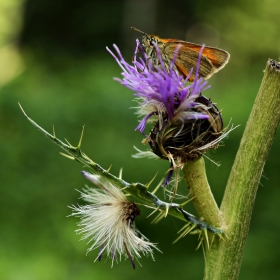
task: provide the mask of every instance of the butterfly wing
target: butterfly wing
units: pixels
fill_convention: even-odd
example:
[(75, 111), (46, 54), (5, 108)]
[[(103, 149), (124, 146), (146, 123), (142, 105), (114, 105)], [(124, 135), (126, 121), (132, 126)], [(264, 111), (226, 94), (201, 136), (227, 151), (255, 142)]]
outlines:
[[(199, 57), (199, 53), (202, 46), (200, 45), (182, 41), (169, 39), (165, 39), (165, 47), (162, 52), (162, 54), (169, 58), (171, 62), (175, 52), (178, 45), (181, 44), (175, 63), (179, 73), (186, 77), (189, 73), (192, 68), (194, 69), (192, 74), (189, 80), (193, 81), (195, 74), (197, 63)], [(229, 59), (229, 55), (227, 52), (220, 49), (209, 47), (204, 47), (201, 58), (200, 66), (199, 71), (199, 76), (203, 77), (206, 79), (210, 78), (213, 74), (221, 69), (225, 66)]]
[[(230, 54), (224, 50), (212, 47), (205, 46), (203, 50), (202, 55), (208, 58), (214, 66), (216, 68), (219, 70), (225, 66), (229, 60), (230, 56)], [(183, 45), (195, 51), (200, 52), (202, 46), (200, 45), (187, 42)]]

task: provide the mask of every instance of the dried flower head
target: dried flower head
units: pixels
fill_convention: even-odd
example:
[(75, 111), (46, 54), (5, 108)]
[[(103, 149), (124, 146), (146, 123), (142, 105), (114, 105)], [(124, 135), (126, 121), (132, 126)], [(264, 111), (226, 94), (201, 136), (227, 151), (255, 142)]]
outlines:
[[(114, 45), (119, 58), (109, 51), (123, 70), (122, 75), (124, 79), (115, 79), (122, 84), (135, 92), (136, 99), (139, 105), (137, 113), (143, 117), (136, 129), (143, 133), (148, 122), (152, 123), (153, 127), (150, 132), (143, 141), (144, 144), (149, 144), (153, 152), (160, 158), (167, 159), (171, 162), (171, 167), (164, 185), (167, 185), (172, 175), (175, 170), (175, 183), (174, 190), (176, 191), (178, 180), (178, 169), (181, 169), (187, 161), (198, 157), (211, 148), (216, 148), (221, 140), (226, 134), (224, 134), (222, 117), (217, 107), (209, 99), (202, 95), (202, 92), (207, 89), (207, 82), (200, 78), (198, 73), (203, 46), (200, 52), (193, 83), (188, 82), (189, 75), (192, 75), (192, 70), (186, 79), (179, 75), (174, 62), (180, 46), (178, 47), (173, 60), (168, 70), (163, 63), (155, 66), (143, 51), (143, 57), (136, 58), (136, 54), (142, 48), (138, 41), (137, 42), (133, 65), (128, 64), (122, 56), (118, 48)], [(163, 61), (160, 57), (160, 51), (158, 50), (159, 61)]]
[(72, 216), (78, 216), (82, 219), (78, 224), (80, 228), (76, 232), (83, 235), (82, 239), (89, 239), (89, 243), (92, 242), (92, 245), (88, 248), (88, 252), (93, 250), (98, 247), (101, 249), (96, 259), (100, 260), (104, 252), (112, 259), (112, 265), (115, 260), (121, 260), (121, 257), (129, 258), (134, 270), (135, 264), (134, 260), (141, 257), (141, 253), (144, 255), (150, 255), (153, 259), (153, 249), (157, 249), (156, 245), (148, 241), (136, 228), (134, 224), (135, 218), (140, 215), (140, 210), (135, 203), (129, 201), (121, 190), (100, 176), (91, 174), (83, 171), (84, 176), (93, 183), (101, 188), (98, 189), (88, 187), (81, 193), (81, 197), (90, 204), (83, 206), (70, 206), (73, 211)]

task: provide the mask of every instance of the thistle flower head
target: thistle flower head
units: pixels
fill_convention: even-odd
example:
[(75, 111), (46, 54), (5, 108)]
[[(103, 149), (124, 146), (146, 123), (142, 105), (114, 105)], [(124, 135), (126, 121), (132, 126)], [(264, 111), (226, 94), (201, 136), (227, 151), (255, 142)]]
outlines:
[(141, 254), (153, 256), (153, 249), (157, 249), (156, 245), (148, 241), (136, 228), (134, 224), (135, 218), (140, 215), (140, 210), (135, 203), (129, 201), (121, 190), (100, 176), (91, 174), (83, 171), (84, 176), (101, 189), (87, 188), (80, 195), (88, 204), (84, 206), (70, 206), (73, 211), (72, 216), (79, 216), (82, 220), (77, 224), (79, 225), (78, 234), (83, 234), (82, 239), (89, 239), (88, 243), (92, 243), (87, 252), (99, 247), (100, 251), (96, 259), (101, 260), (103, 254), (106, 253), (108, 257), (112, 257), (112, 265), (115, 260), (121, 260), (121, 257), (129, 258), (134, 269), (135, 265), (134, 260), (140, 258)]
[[(116, 45), (114, 47), (119, 57), (117, 57), (107, 48), (108, 50), (116, 60), (122, 69), (123, 79), (115, 79), (125, 86), (135, 92), (135, 95), (139, 104), (138, 110), (138, 114), (144, 116), (136, 130), (140, 130), (140, 132), (144, 132), (147, 123), (150, 117), (156, 115), (158, 119), (162, 119), (164, 115), (167, 116), (169, 122), (181, 120), (200, 119), (207, 119), (208, 115), (195, 109), (204, 106), (195, 100), (200, 96), (202, 91), (206, 90), (207, 81), (203, 81), (203, 79), (198, 77), (198, 70), (195, 79), (192, 84), (187, 85), (188, 77), (185, 79), (179, 76), (174, 65), (166, 69), (163, 63), (159, 66), (154, 65), (143, 52), (144, 59), (140, 58), (138, 62), (136, 59), (136, 54), (139, 48), (139, 43), (137, 40), (137, 44), (133, 64), (133, 65), (128, 64), (124, 59)], [(162, 61), (159, 51), (159, 60)], [(176, 52), (174, 55), (174, 61), (176, 58)]]
[(183, 167), (186, 162), (200, 156), (209, 149), (217, 147), (220, 141), (223, 137), (223, 123), (221, 115), (217, 107), (209, 99), (202, 95), (202, 92), (208, 88), (206, 81), (199, 77), (198, 72), (200, 65), (200, 60), (204, 46), (201, 48), (195, 74), (195, 78), (193, 82), (189, 84), (188, 79), (191, 73), (185, 79), (179, 75), (175, 63), (176, 58), (180, 45), (175, 52), (173, 60), (168, 68), (164, 65), (159, 49), (157, 55), (159, 59), (159, 65), (154, 65), (152, 61), (142, 51), (143, 57), (136, 58), (136, 54), (141, 48), (141, 44), (137, 41), (136, 49), (132, 65), (128, 64), (122, 56), (118, 48), (114, 45), (118, 58), (108, 49), (122, 69), (122, 79), (115, 79), (122, 84), (135, 92), (136, 99), (138, 103), (137, 112), (143, 118), (135, 129), (144, 133), (148, 122), (152, 123), (153, 126), (150, 132), (143, 141), (144, 144), (148, 143), (155, 154), (161, 158), (168, 159), (171, 163), (171, 168), (164, 185), (168, 184), (173, 171), (177, 171)]

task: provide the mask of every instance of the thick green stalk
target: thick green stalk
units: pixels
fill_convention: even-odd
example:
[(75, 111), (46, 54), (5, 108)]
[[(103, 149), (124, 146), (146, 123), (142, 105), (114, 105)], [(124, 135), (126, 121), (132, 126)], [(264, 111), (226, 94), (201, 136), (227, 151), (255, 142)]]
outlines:
[(196, 209), (200, 218), (201, 219), (206, 221), (210, 224), (216, 227), (220, 227), (222, 223), (222, 216), (220, 211), (217, 205), (212, 193), (206, 176), (204, 159), (202, 157), (189, 162), (183, 167), (184, 178), (189, 189), (191, 197), (193, 198), (193, 202)]
[(221, 207), (223, 215), (224, 224), (221, 228), (226, 229), (226, 233), (229, 238), (215, 243), (211, 250), (206, 251), (206, 259), (205, 280), (231, 280), (238, 279), (242, 258), (244, 248), (250, 223), (251, 216), (256, 194), (263, 169), (265, 163), (280, 121), (280, 64), (274, 61), (269, 60), (266, 67), (262, 83), (242, 138), (238, 152), (235, 159), (225, 192)]

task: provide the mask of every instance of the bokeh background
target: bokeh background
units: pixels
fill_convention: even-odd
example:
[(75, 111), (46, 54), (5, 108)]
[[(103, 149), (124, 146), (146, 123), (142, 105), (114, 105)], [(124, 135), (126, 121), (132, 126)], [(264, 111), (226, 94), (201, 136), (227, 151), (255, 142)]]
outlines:
[[(132, 93), (113, 80), (113, 77), (120, 77), (120, 69), (104, 47), (117, 43), (127, 60), (131, 60), (138, 34), (129, 27), (134, 26), (147, 32), (157, 34), (164, 38), (176, 38), (223, 48), (231, 53), (230, 63), (221, 71), (210, 79), (211, 89), (204, 93), (215, 102), (222, 111), (225, 124), (232, 123), (241, 125), (224, 141), (224, 146), (207, 154), (211, 159), (221, 164), (220, 168), (206, 159), (209, 180), (216, 199), (220, 204), (231, 167), (248, 117), (261, 82), (267, 58), (280, 59), (279, 19), (280, 5), (278, 0), (195, 1), (139, 0), (0, 0), (0, 225), (0, 279), (22, 280), (77, 279), (164, 279), (175, 278), (202, 279), (204, 267), (202, 249), (196, 250), (197, 236), (188, 236), (173, 245), (176, 233), (184, 223), (169, 216), (156, 225), (151, 225), (152, 218), (146, 218), (150, 211), (141, 208), (142, 214), (137, 220), (137, 226), (152, 241), (158, 243), (163, 254), (155, 252), (155, 261), (143, 257), (134, 272), (128, 260), (111, 266), (110, 260), (94, 263), (98, 250), (86, 255), (87, 244), (75, 234), (77, 218), (67, 217), (72, 211), (66, 206), (79, 203), (79, 194), (75, 189), (81, 190), (87, 182), (80, 173), (82, 166), (61, 156), (60, 150), (40, 133), (25, 119), (18, 106), (19, 101), (29, 115), (49, 132), (55, 124), (56, 134), (61, 139), (66, 138), (73, 144), (77, 143), (83, 125), (86, 124), (82, 150), (106, 169), (112, 164), (112, 173), (117, 175), (121, 167), (124, 171), (123, 176), (126, 181), (147, 183), (158, 172), (157, 182), (161, 179), (168, 166), (168, 162), (142, 159), (136, 160), (130, 156), (135, 152), (133, 146), (143, 149), (141, 133), (133, 131), (138, 122), (131, 107), (135, 106)], [(240, 279), (280, 279), (280, 261), (279, 238), (280, 231), (279, 204), (280, 137), (278, 132), (264, 170), (255, 205), (241, 269)], [(195, 210), (188, 204), (187, 209), (195, 214)], [(185, 186), (180, 185), (180, 192), (184, 194)]]

